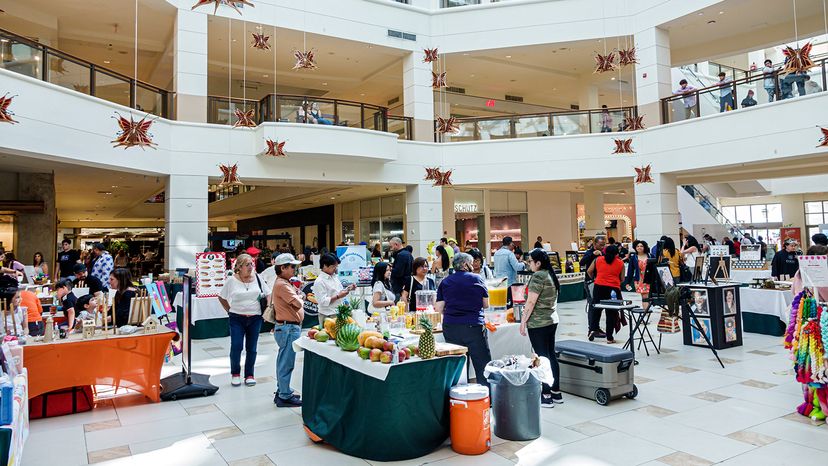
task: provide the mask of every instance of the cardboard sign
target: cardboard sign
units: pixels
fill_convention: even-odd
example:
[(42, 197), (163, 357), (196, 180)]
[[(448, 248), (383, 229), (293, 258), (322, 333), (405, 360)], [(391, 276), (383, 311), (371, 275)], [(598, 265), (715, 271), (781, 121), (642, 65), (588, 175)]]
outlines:
[(828, 256), (813, 256), (803, 255), (798, 257), (800, 274), (805, 287), (828, 287)]
[(741, 261), (757, 261), (762, 260), (761, 251), (761, 244), (748, 244), (742, 243), (740, 247), (740, 257), (739, 257)]
[(709, 248), (709, 256), (729, 256), (730, 254), (728, 245), (711, 245)]
[(224, 252), (196, 253), (196, 297), (218, 297), (225, 283), (226, 277), (226, 258)]

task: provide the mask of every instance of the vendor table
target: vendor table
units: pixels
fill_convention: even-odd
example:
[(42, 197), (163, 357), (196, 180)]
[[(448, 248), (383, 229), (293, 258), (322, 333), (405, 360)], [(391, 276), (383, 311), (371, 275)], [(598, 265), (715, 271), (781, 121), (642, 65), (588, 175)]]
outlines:
[(69, 338), (48, 343), (29, 343), (24, 348), (24, 366), (28, 369), (29, 381), (29, 399), (51, 391), (75, 386), (90, 385), (108, 385), (126, 388), (141, 392), (155, 402), (159, 402), (161, 369), (172, 339), (175, 333), (165, 327), (159, 327), (158, 333), (109, 336), (83, 340), (80, 334), (71, 334)]
[[(217, 338), (229, 336), (229, 325), (228, 314), (221, 305), (217, 297), (209, 297), (201, 298), (193, 296), (191, 299), (191, 308), (192, 324), (190, 328), (190, 333), (193, 339), (202, 339)], [(176, 309), (176, 318), (178, 329), (183, 329), (183, 312), (177, 312), (181, 309), (183, 297), (182, 292), (175, 295), (172, 308)]]
[(782, 336), (788, 323), (793, 296), (790, 290), (779, 290), (748, 288), (742, 287), (740, 293), (743, 327), (745, 332), (757, 333), (778, 336)]
[(400, 364), (388, 365), (360, 359), (356, 353), (342, 351), (331, 343), (325, 344), (313, 341), (303, 336), (293, 344), (295, 351), (304, 351), (302, 391), (302, 418), (307, 429), (345, 454), (365, 459), (379, 461), (398, 461), (424, 456), (439, 447), (449, 437), (449, 390), (461, 377), (466, 356), (452, 356), (423, 360), (416, 357)]
[(733, 281), (744, 283), (753, 283), (753, 278), (771, 278), (771, 269), (758, 269), (754, 270), (750, 269), (731, 269), (729, 277)]
[(564, 302), (577, 301), (585, 299), (584, 286), (584, 273), (579, 274), (565, 274), (560, 277), (561, 286), (558, 295), (558, 302)]

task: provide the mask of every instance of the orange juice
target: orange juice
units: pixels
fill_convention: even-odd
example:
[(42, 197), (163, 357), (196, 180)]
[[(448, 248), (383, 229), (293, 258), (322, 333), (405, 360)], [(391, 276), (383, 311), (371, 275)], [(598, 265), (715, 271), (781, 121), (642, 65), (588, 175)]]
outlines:
[(489, 305), (492, 307), (505, 307), (507, 300), (507, 288), (503, 287), (498, 288), (488, 288), (489, 296)]

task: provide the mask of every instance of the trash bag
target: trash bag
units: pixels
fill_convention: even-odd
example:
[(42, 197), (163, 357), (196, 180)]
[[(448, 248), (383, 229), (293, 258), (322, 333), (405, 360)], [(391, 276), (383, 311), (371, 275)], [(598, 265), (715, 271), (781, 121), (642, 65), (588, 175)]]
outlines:
[(548, 385), (553, 385), (554, 379), (551, 370), (550, 362), (548, 358), (535, 356), (534, 358), (529, 358), (523, 355), (509, 356), (489, 362), (486, 366), (484, 372), (484, 376), (489, 380), (491, 374), (497, 374), (514, 385), (524, 385), (529, 380), (530, 376), (534, 376), (537, 380)]

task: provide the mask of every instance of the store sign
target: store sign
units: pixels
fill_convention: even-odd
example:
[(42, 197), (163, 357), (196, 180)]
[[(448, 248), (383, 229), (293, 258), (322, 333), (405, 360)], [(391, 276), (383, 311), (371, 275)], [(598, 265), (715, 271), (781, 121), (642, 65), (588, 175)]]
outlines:
[(478, 213), (478, 205), (475, 203), (454, 203), (454, 209), (455, 213)]

